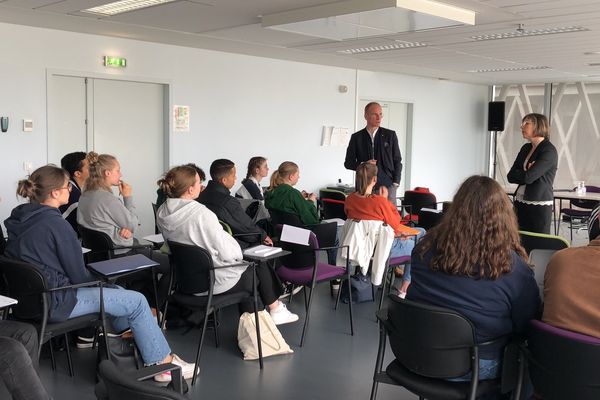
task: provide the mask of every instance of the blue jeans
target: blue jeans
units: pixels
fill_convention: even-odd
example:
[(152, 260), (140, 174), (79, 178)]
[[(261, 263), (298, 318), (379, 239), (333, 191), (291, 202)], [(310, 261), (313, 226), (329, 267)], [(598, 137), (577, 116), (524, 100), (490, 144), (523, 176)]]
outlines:
[[(390, 258), (400, 257), (405, 256), (411, 256), (413, 250), (417, 241), (424, 235), (426, 231), (422, 228), (414, 228), (420, 231), (419, 232), (416, 237), (412, 237), (404, 240), (398, 237), (394, 239), (390, 252)], [(411, 268), (410, 264), (405, 264), (404, 269), (403, 281), (411, 281)]]
[[(498, 377), (500, 373), (500, 359), (479, 359), (479, 380), (490, 379), (494, 379)], [(472, 373), (471, 371), (465, 375), (461, 377), (449, 379), (447, 380), (456, 382), (471, 381)]]
[[(164, 360), (171, 352), (170, 348), (163, 334), (150, 310), (147, 300), (141, 293), (120, 288), (103, 288), (105, 313), (112, 317), (111, 322), (115, 330), (122, 331), (131, 328), (135, 340), (143, 360), (146, 365), (156, 364)], [(77, 302), (69, 317), (72, 318), (91, 313), (99, 312), (100, 308), (99, 288), (78, 288), (77, 293)]]

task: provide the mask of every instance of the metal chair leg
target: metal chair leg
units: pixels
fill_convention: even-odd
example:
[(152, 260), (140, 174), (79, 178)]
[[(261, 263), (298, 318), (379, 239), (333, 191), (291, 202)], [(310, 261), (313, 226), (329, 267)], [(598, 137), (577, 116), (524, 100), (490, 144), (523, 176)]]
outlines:
[(70, 350), (70, 348), (68, 339), (68, 335), (66, 332), (64, 335), (65, 343), (65, 347), (68, 365), (69, 371), (69, 376), (72, 377), (74, 376), (72, 361)]

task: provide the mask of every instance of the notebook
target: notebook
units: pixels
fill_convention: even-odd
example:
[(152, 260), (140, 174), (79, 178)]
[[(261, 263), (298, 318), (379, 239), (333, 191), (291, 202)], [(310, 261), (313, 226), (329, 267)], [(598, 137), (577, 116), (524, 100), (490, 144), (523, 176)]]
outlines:
[(245, 249), (243, 252), (244, 255), (258, 257), (265, 257), (281, 252), (283, 248), (263, 245), (259, 245), (249, 248)]
[(88, 264), (88, 267), (103, 276), (110, 276), (135, 270), (148, 268), (159, 265), (159, 263), (141, 254), (135, 254), (137, 255), (126, 256)]

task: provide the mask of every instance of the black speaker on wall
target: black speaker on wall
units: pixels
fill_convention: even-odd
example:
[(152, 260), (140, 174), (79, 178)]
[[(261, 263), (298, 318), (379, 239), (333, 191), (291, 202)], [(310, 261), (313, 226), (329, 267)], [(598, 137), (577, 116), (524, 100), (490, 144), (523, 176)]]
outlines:
[(488, 109), (488, 131), (504, 131), (505, 109), (505, 101), (493, 101), (489, 102)]

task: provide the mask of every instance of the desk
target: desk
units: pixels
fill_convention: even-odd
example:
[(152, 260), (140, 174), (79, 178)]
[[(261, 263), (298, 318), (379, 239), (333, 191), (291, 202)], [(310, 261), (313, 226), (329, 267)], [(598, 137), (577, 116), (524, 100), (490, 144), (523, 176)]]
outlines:
[[(592, 192), (587, 192), (584, 194), (578, 194), (574, 191), (570, 190), (567, 191), (563, 190), (558, 190), (553, 193), (555, 200), (559, 200), (559, 217), (560, 217), (560, 211), (562, 208), (562, 200), (569, 200), (569, 209), (572, 209), (572, 200), (595, 201), (600, 202), (600, 193)], [(557, 235), (561, 218), (557, 218), (556, 213), (554, 213), (555, 221), (555, 235)], [(572, 229), (571, 231), (571, 242), (572, 240)]]

